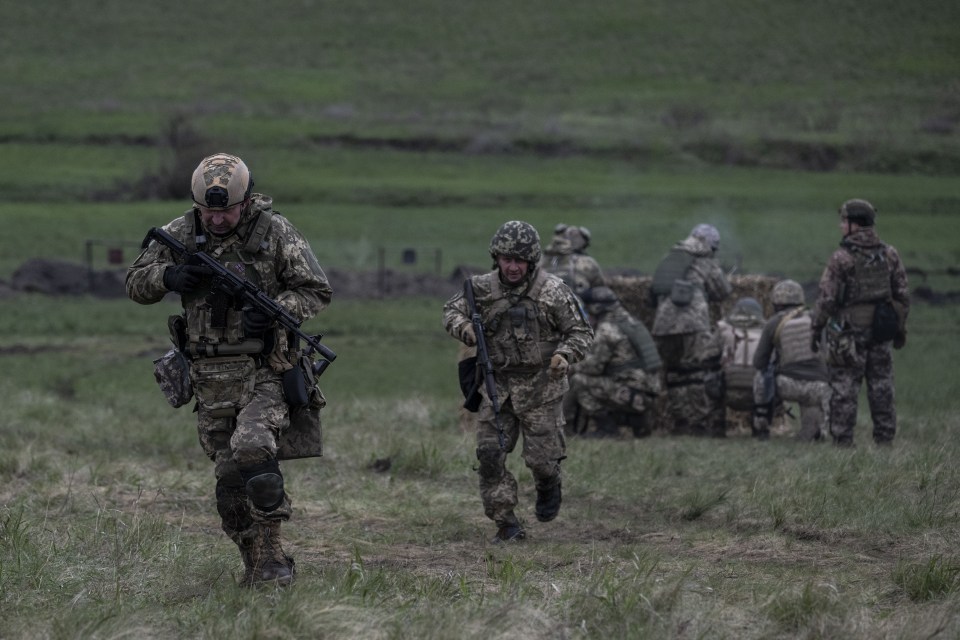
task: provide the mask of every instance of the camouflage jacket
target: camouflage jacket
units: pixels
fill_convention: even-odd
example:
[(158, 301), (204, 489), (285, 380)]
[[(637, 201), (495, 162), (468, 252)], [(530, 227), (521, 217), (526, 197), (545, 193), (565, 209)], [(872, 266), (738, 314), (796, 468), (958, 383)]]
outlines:
[(711, 324), (709, 303), (723, 300), (729, 296), (732, 290), (730, 283), (708, 246), (697, 238), (691, 236), (677, 244), (673, 249), (679, 249), (692, 255), (694, 259), (683, 278), (693, 284), (694, 292), (690, 304), (681, 307), (673, 303), (669, 296), (663, 296), (658, 302), (657, 309), (651, 333), (655, 336), (673, 335), (711, 331)]
[[(855, 284), (856, 258), (850, 248), (861, 248), (869, 250), (882, 250), (890, 275), (890, 292), (893, 303), (901, 320), (901, 326), (905, 325), (910, 306), (910, 299), (906, 271), (898, 252), (893, 246), (882, 243), (874, 227), (866, 227), (849, 234), (841, 242), (841, 247), (834, 252), (828, 262), (820, 279), (818, 296), (813, 313), (813, 331), (819, 334), (832, 318), (839, 321), (850, 320), (855, 308), (865, 305), (848, 305), (845, 295)], [(862, 323), (851, 322), (855, 330), (859, 329), (863, 334)]]
[(605, 280), (601, 269), (595, 258), (583, 253), (552, 253), (545, 251), (541, 266), (544, 270), (561, 278), (577, 295), (581, 295), (586, 289), (605, 285)]
[[(499, 282), (499, 270), (471, 277), (475, 299), (484, 327), (484, 334), (489, 350), (495, 350), (511, 320), (506, 313), (499, 312), (503, 299), (515, 305), (532, 302), (531, 308), (535, 308), (535, 317), (531, 318), (541, 350), (537, 366), (516, 366), (499, 362), (493, 356), (498, 398), (501, 404), (511, 399), (515, 411), (525, 411), (561, 397), (569, 389), (566, 376), (554, 381), (550, 379), (547, 368), (553, 354), (562, 354), (570, 364), (581, 361), (593, 341), (593, 332), (586, 320), (572, 291), (556, 276), (533, 269), (530, 275), (520, 286), (511, 288)], [(461, 340), (467, 327), (472, 327), (471, 316), (465, 296), (462, 290), (450, 298), (443, 307), (443, 326), (450, 335)], [(503, 298), (497, 298), (497, 290), (503, 293)], [(538, 278), (543, 278), (538, 287), (536, 283)], [(486, 388), (481, 389), (486, 397)]]
[[(605, 376), (621, 381), (645, 381), (648, 375), (641, 356), (622, 327), (626, 323), (637, 322), (623, 306), (617, 305), (614, 309), (600, 317), (595, 330), (593, 345), (582, 361), (576, 364), (574, 368), (576, 373), (591, 376)], [(651, 341), (652, 347), (652, 340), (648, 335), (646, 339)]]
[[(203, 246), (204, 251), (258, 286), (301, 321), (308, 319), (327, 307), (331, 299), (332, 290), (326, 276), (306, 240), (288, 220), (272, 209), (272, 199), (260, 194), (253, 194), (253, 203), (241, 219), (235, 234), (222, 239), (206, 233), (208, 241)], [(153, 304), (164, 298), (168, 291), (162, 282), (165, 269), (180, 262), (167, 247), (157, 242), (152, 242), (129, 268), (126, 277), (126, 289), (130, 299), (142, 304)], [(181, 296), (189, 332), (202, 331), (205, 323), (203, 292), (196, 296)], [(267, 212), (273, 216), (256, 253), (249, 255), (239, 249), (247, 235), (252, 233), (261, 212)], [(194, 242), (187, 237), (194, 226), (189, 218), (194, 214), (192, 209), (164, 226), (164, 230), (189, 247)], [(227, 312), (231, 323), (237, 324), (239, 312), (232, 310)]]

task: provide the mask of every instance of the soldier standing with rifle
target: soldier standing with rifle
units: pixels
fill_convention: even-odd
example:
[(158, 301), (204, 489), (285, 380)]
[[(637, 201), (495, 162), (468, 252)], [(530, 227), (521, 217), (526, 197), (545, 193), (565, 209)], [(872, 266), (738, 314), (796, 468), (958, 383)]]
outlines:
[[(592, 341), (593, 333), (582, 314), (573, 292), (557, 277), (540, 270), (541, 247), (538, 232), (527, 222), (513, 221), (504, 223), (492, 237), (489, 250), (495, 270), (471, 278), (464, 291), (456, 294), (444, 304), (443, 319), (445, 331), (469, 346), (476, 346), (479, 338), (484, 341), (495, 383), (493, 388), (484, 383), (486, 371), (480, 371), (483, 400), (479, 407), (476, 456), (479, 462), (479, 483), (485, 514), (498, 525), (494, 542), (524, 539), (525, 531), (514, 511), (518, 503), (516, 478), (506, 469), (506, 458), (523, 434), (522, 457), (537, 483), (536, 518), (543, 523), (555, 519), (562, 503), (560, 463), (564, 456), (562, 397), (568, 388), (567, 375), (568, 366), (582, 359)], [(475, 303), (472, 308), (466, 297), (472, 292)], [(474, 326), (483, 327), (478, 335)]]
[[(278, 461), (280, 449), (291, 426), (291, 408), (309, 403), (319, 436), (319, 410), (324, 402), (318, 388), (299, 377), (304, 371), (297, 340), (304, 336), (296, 327), (328, 306), (333, 290), (306, 240), (292, 224), (272, 209), (272, 198), (252, 192), (253, 181), (246, 164), (236, 156), (221, 153), (205, 158), (192, 174), (193, 207), (160, 230), (150, 231), (143, 251), (127, 272), (126, 287), (130, 299), (142, 304), (154, 304), (172, 292), (180, 295), (184, 313), (170, 317), (171, 337), (189, 376), (185, 397), (170, 402), (178, 407), (195, 395), (200, 444), (215, 465), (216, 501), (223, 531), (238, 545), (245, 569), (241, 584), (247, 586), (268, 583), (288, 586), (294, 579), (294, 561), (281, 547), (281, 523), (289, 519), (292, 508)], [(285, 457), (319, 456), (319, 451), (295, 451)], [(216, 274), (217, 262), (229, 273)]]

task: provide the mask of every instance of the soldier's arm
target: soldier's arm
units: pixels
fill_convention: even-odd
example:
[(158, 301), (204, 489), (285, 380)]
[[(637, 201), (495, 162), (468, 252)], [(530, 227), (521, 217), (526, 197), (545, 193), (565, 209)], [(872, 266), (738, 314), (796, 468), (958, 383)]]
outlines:
[(562, 354), (570, 364), (576, 363), (582, 360), (590, 349), (593, 342), (593, 331), (581, 313), (580, 307), (571, 291), (566, 286), (554, 288), (553, 301), (549, 304), (550, 312), (549, 316), (562, 338), (554, 353)]
[[(128, 297), (139, 304), (151, 304), (161, 301), (169, 291), (163, 284), (163, 276), (166, 268), (175, 264), (175, 259), (169, 248), (159, 242), (151, 242), (140, 254), (133, 264), (129, 267), (125, 277), (125, 286)], [(176, 230), (172, 228), (172, 223), (162, 228), (176, 238)]]
[(910, 295), (909, 291), (906, 271), (898, 252), (894, 247), (888, 245), (888, 258), (892, 267), (891, 274), (891, 289), (893, 301), (899, 305), (902, 317), (902, 321), (905, 321), (909, 311), (910, 303)]
[(835, 316), (839, 310), (840, 299), (844, 276), (842, 266), (842, 256), (839, 250), (832, 255), (825, 268), (819, 282), (817, 299), (812, 315), (812, 329), (815, 334), (819, 334), (827, 324), (830, 318)]
[(766, 324), (760, 336), (753, 360), (753, 367), (759, 370), (763, 370), (769, 363), (775, 347), (774, 342), (774, 334), (782, 314), (775, 314)]
[(462, 341), (463, 332), (468, 326), (472, 326), (470, 313), (467, 308), (467, 303), (463, 291), (461, 290), (448, 299), (443, 308), (443, 326), (447, 333), (456, 339)]

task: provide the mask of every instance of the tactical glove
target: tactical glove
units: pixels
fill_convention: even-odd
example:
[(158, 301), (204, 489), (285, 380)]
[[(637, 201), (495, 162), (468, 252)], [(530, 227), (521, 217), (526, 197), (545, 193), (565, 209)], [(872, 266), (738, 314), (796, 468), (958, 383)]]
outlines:
[(262, 337), (272, 322), (271, 317), (259, 310), (251, 307), (244, 307), (242, 319), (243, 332), (246, 337)]
[(464, 328), (461, 334), (461, 340), (466, 346), (471, 347), (475, 346), (477, 343), (475, 332), (473, 326), (468, 324)]
[(203, 278), (212, 274), (211, 270), (207, 266), (186, 264), (167, 267), (164, 272), (163, 277), (163, 284), (170, 291), (181, 293), (190, 293), (197, 289)]
[(549, 368), (549, 375), (551, 379), (556, 380), (562, 378), (566, 373), (569, 367), (568, 361), (566, 359), (562, 354), (557, 353), (552, 356)]
[(898, 350), (904, 347), (906, 343), (907, 338), (906, 331), (899, 331), (893, 340), (893, 347)]

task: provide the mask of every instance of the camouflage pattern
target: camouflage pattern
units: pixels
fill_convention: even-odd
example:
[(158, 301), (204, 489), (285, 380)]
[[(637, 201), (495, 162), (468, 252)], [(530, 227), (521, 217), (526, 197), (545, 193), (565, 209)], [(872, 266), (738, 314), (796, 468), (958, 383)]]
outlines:
[(492, 237), (489, 248), (489, 253), (494, 260), (500, 255), (519, 258), (535, 265), (539, 263), (542, 255), (539, 234), (533, 226), (523, 221), (508, 221), (501, 226)]
[(777, 306), (800, 305), (805, 304), (805, 294), (801, 285), (794, 280), (786, 279), (777, 283), (772, 291), (771, 298), (772, 303)]
[(577, 295), (581, 295), (588, 288), (603, 286), (605, 282), (601, 267), (593, 257), (586, 254), (585, 249), (589, 240), (589, 232), (582, 227), (569, 226), (561, 224), (557, 226), (554, 236), (550, 244), (543, 251), (543, 258), (541, 262), (541, 268), (561, 278)]
[(865, 377), (875, 442), (891, 442), (896, 432), (896, 419), (891, 343), (878, 344), (873, 341), (868, 319), (872, 316), (873, 304), (847, 304), (847, 292), (857, 290), (855, 256), (848, 247), (875, 249), (882, 246), (884, 258), (890, 272), (890, 294), (901, 323), (901, 333), (894, 341), (894, 345), (902, 345), (905, 339), (905, 325), (910, 306), (910, 302), (906, 271), (897, 250), (892, 245), (883, 245), (873, 226), (853, 230), (841, 242), (841, 248), (835, 251), (828, 262), (820, 280), (818, 297), (813, 315), (813, 332), (819, 335), (828, 324), (843, 327), (853, 347), (842, 361), (834, 361), (830, 368), (832, 394), (830, 418), (830, 430), (835, 442), (846, 445), (852, 442), (860, 387)]
[(874, 206), (870, 202), (860, 199), (850, 199), (842, 204), (839, 210), (839, 214), (842, 219), (846, 219), (864, 226), (874, 226), (877, 212)]
[[(207, 353), (197, 346), (212, 343), (237, 354), (224, 359), (195, 356), (191, 366), (191, 378), (197, 398), (198, 434), (203, 451), (214, 463), (217, 503), (223, 529), (238, 545), (246, 561), (250, 552), (248, 546), (252, 526), (269, 527), (290, 517), (291, 505), (286, 491), (279, 507), (266, 511), (256, 507), (248, 497), (241, 471), (278, 460), (280, 441), (289, 429), (290, 413), (282, 391), (281, 368), (271, 364), (287, 360), (285, 332), (274, 331), (275, 350), (281, 357), (264, 357), (243, 350), (250, 342), (236, 328), (242, 325), (241, 314), (231, 308), (227, 311), (225, 327), (213, 326), (206, 286), (199, 294), (181, 296), (186, 328), (185, 342), (193, 354)], [(255, 193), (250, 204), (243, 213), (234, 232), (222, 238), (208, 233), (203, 250), (262, 288), (266, 294), (278, 301), (291, 315), (302, 321), (325, 309), (333, 292), (306, 239), (281, 214), (272, 211), (272, 199)], [(127, 272), (126, 285), (128, 296), (137, 303), (152, 304), (160, 301), (169, 293), (162, 280), (165, 269), (179, 261), (166, 246), (154, 241), (145, 248)], [(257, 217), (266, 211), (272, 216), (258, 252), (250, 256), (239, 251), (245, 237), (255, 228)], [(185, 244), (197, 218), (193, 209), (163, 227), (169, 234)], [(226, 371), (238, 372), (232, 378)], [(314, 396), (314, 405), (322, 401)]]
[(763, 311), (758, 301), (751, 297), (746, 297), (738, 300), (725, 319), (720, 321), (717, 326), (723, 345), (723, 352), (721, 360), (725, 384), (724, 402), (727, 407), (739, 411), (752, 411), (754, 407), (754, 398), (753, 389), (755, 372), (753, 358), (766, 321), (763, 315)]
[(626, 323), (637, 322), (621, 305), (616, 304), (609, 312), (599, 315), (592, 348), (582, 361), (573, 366), (570, 381), (571, 388), (569, 394), (587, 413), (592, 414), (607, 411), (641, 413), (653, 406), (656, 397), (661, 391), (659, 362), (654, 370), (645, 371), (639, 355), (622, 327)]
[(193, 398), (193, 391), (190, 380), (190, 370), (189, 363), (183, 353), (176, 349), (171, 349), (159, 358), (154, 360), (155, 367), (154, 372), (155, 378), (169, 404), (175, 408), (185, 405)]
[[(501, 406), (500, 417), (507, 441), (505, 451), (500, 450), (494, 413), (486, 389), (482, 387), (483, 401), (478, 413), (477, 436), (477, 455), (479, 462), (479, 483), (485, 514), (500, 527), (518, 522), (513, 511), (517, 504), (517, 486), (515, 478), (506, 468), (506, 454), (513, 450), (519, 437), (523, 435), (523, 459), (540, 488), (551, 486), (560, 480), (560, 461), (565, 454), (561, 400), (568, 387), (567, 378), (551, 379), (547, 368), (553, 354), (560, 354), (571, 364), (580, 362), (590, 347), (594, 334), (587, 323), (571, 290), (557, 277), (540, 271), (534, 263), (525, 281), (513, 288), (500, 281), (498, 271), (471, 277), (477, 308), (483, 321), (488, 344), (495, 339), (497, 325), (509, 323), (505, 313), (497, 315), (500, 304), (497, 294), (498, 289), (507, 300), (519, 305), (531, 293), (535, 296), (536, 316), (540, 344), (551, 352), (545, 353), (538, 367), (495, 365), (496, 389)], [(464, 293), (460, 291), (446, 302), (443, 309), (443, 326), (450, 335), (462, 341), (464, 329), (472, 324)]]
[(674, 433), (721, 436), (725, 433), (724, 409), (722, 393), (720, 389), (722, 340), (711, 319), (709, 303), (723, 301), (731, 293), (731, 285), (714, 257), (714, 250), (700, 238), (691, 235), (672, 248), (691, 254), (694, 258), (683, 279), (692, 286), (692, 297), (687, 305), (677, 305), (669, 294), (659, 298), (651, 332), (655, 338), (663, 361), (666, 385), (668, 430)]
[[(191, 183), (191, 191), (194, 202), (212, 209), (225, 209), (240, 203), (248, 196), (252, 185), (250, 173), (245, 163), (239, 158), (230, 154), (218, 153), (203, 159), (194, 172)], [(226, 198), (224, 203), (213, 203), (211, 197), (217, 190)]]
[(799, 405), (801, 426), (796, 438), (803, 441), (809, 441), (818, 440), (826, 436), (826, 427), (830, 423), (831, 407), (831, 388), (829, 382), (818, 380), (805, 380), (777, 374), (776, 379), (777, 395), (780, 400), (790, 402), (795, 402)]

